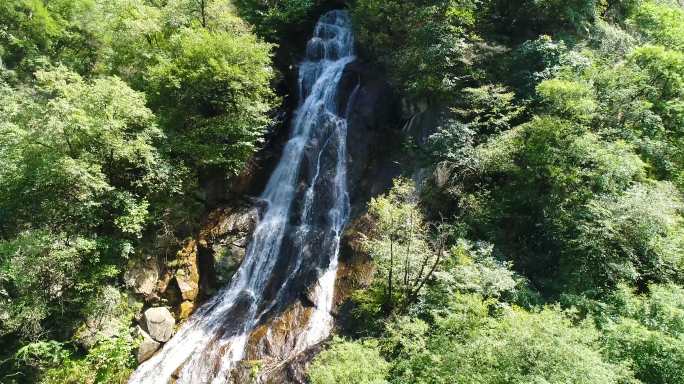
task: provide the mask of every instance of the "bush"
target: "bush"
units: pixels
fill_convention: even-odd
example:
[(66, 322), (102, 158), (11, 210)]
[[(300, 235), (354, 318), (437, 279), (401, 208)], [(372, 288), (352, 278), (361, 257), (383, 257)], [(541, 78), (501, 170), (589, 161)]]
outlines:
[(372, 341), (360, 342), (345, 341), (341, 339), (334, 339), (330, 347), (318, 355), (313, 361), (307, 373), (312, 384), (382, 384), (387, 383), (385, 379), (390, 365), (380, 356), (377, 344)]
[(643, 286), (651, 282), (676, 281), (680, 280), (684, 271), (684, 247), (681, 212), (683, 207), (677, 191), (670, 184), (658, 184), (651, 186), (636, 184), (621, 195), (615, 196), (598, 197), (587, 203), (587, 213), (577, 222), (578, 234), (571, 242), (564, 259), (562, 269), (570, 272), (575, 286), (582, 287), (587, 290), (614, 287), (618, 282), (637, 283)]
[(598, 0), (519, 0), (515, 1), (499, 0), (489, 2), (488, 13), (495, 24), (494, 27), (501, 33), (514, 37), (518, 37), (536, 33), (561, 32), (565, 31), (576, 32), (584, 32), (597, 17)]
[(670, 283), (669, 285), (650, 285), (648, 293), (637, 295), (626, 286), (622, 286), (606, 299), (606, 304), (597, 305), (594, 315), (604, 331), (602, 338), (606, 346), (604, 352), (611, 360), (627, 362), (633, 369), (637, 378), (646, 383), (668, 383), (677, 382), (684, 374), (684, 305), (684, 290), (679, 286)]
[(555, 79), (544, 81), (537, 86), (536, 90), (544, 106), (548, 113), (568, 119), (575, 119), (581, 122), (585, 122), (591, 120), (596, 109), (596, 103), (594, 99), (593, 90), (588, 84)]
[(394, 383), (537, 383), (620, 383), (629, 382), (631, 374), (619, 364), (612, 364), (603, 359), (600, 353), (599, 335), (591, 324), (585, 323), (576, 326), (557, 309), (550, 308), (530, 313), (516, 309), (503, 309), (500, 317), (489, 317), (489, 305), (473, 295), (456, 297), (449, 313), (438, 318), (433, 329), (421, 326), (421, 322), (401, 320), (389, 330), (390, 349), (395, 355), (390, 379)]

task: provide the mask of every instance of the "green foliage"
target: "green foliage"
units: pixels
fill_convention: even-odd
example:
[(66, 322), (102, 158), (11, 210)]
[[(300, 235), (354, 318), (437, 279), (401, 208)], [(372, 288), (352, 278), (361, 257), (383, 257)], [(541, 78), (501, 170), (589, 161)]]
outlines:
[(29, 74), (37, 68), (42, 67), (48, 59), (61, 61), (78, 72), (85, 73), (92, 69), (97, 58), (94, 52), (98, 40), (87, 27), (82, 24), (84, 15), (91, 11), (93, 4), (92, 0), (61, 0), (46, 2), (38, 0), (6, 0), (0, 6), (0, 63), (11, 69), (17, 69), (24, 75)]
[(121, 232), (138, 236), (147, 211), (145, 197), (162, 191), (167, 182), (170, 170), (154, 146), (154, 142), (162, 137), (151, 111), (145, 107), (145, 97), (116, 78), (102, 78), (89, 82), (61, 67), (53, 71), (36, 73), (37, 80), (34, 89), (13, 90), (6, 87), (2, 89), (0, 106), (5, 118), (0, 124), (0, 158), (5, 165), (0, 172), (0, 229), (4, 238), (26, 227), (37, 227), (48, 225), (55, 230), (96, 228), (103, 225), (116, 225)]
[(280, 39), (284, 36), (286, 31), (296, 25), (308, 21), (314, 8), (321, 2), (316, 0), (282, 0), (278, 1), (270, 0), (236, 0), (235, 2), (243, 17), (255, 26), (257, 34), (265, 37), (272, 41), (276, 41)]
[(471, 126), (454, 119), (448, 119), (437, 128), (436, 132), (429, 137), (427, 149), (430, 159), (436, 162), (447, 162), (452, 167), (464, 168), (470, 166), (476, 131)]
[[(644, 175), (644, 165), (631, 151), (631, 147), (622, 143), (605, 143), (582, 127), (558, 118), (542, 117), (500, 136), (477, 148), (474, 155), (474, 161), (479, 164), (478, 179), (487, 181), (492, 187), (488, 195), (476, 190), (463, 202), (474, 207), (485, 207), (484, 212), (480, 209), (468, 209), (467, 216), (472, 218), (478, 230), (489, 232), (505, 244), (515, 245), (507, 251), (514, 257), (516, 266), (539, 283), (557, 269), (559, 257), (568, 246), (564, 239), (573, 237), (577, 215), (581, 215), (584, 206), (595, 193), (619, 193)], [(496, 183), (503, 178), (506, 183)]]
[(130, 374), (136, 363), (133, 352), (136, 346), (136, 341), (126, 334), (113, 339), (106, 339), (100, 342), (81, 358), (75, 354), (65, 345), (52, 341), (31, 343), (21, 348), (17, 354), (17, 360), (45, 371), (41, 378), (38, 382), (42, 384), (63, 383), (73, 384), (92, 383), (126, 383)]
[(601, 341), (605, 346), (602, 353), (612, 361), (622, 361), (632, 367), (636, 378), (646, 383), (664, 383), (677, 382), (682, 376), (682, 360), (684, 345), (682, 337), (684, 330), (684, 292), (679, 285), (670, 284), (648, 286), (648, 293), (637, 294), (625, 284), (606, 297), (604, 302), (590, 302), (584, 301), (577, 304), (592, 315), (602, 331)]
[[(648, 163), (656, 177), (663, 179), (670, 179), (677, 182), (677, 175), (681, 173), (680, 161), (682, 148), (679, 121), (681, 117), (677, 106), (681, 97), (669, 87), (670, 82), (662, 82), (659, 78), (667, 73), (666, 66), (659, 59), (659, 53), (668, 52), (658, 48), (652, 49), (644, 46), (631, 55), (632, 61), (623, 65), (610, 66), (598, 65), (587, 74), (593, 83), (596, 91), (598, 106), (595, 122), (596, 130), (605, 138), (610, 140), (623, 139), (635, 145), (641, 157)], [(675, 81), (678, 75), (671, 73)], [(668, 92), (668, 97), (662, 96)], [(640, 64), (636, 62), (637, 56)]]
[[(131, 355), (134, 342), (129, 335), (130, 311), (106, 310), (107, 295), (120, 284), (120, 275), (130, 256), (152, 248), (159, 226), (166, 237), (184, 236), (206, 208), (199, 203), (197, 178), (211, 171), (219, 177), (239, 172), (246, 159), (258, 148), (265, 127), (270, 121), (267, 115), (276, 100), (270, 87), (274, 74), (271, 64), (271, 46), (256, 38), (246, 23), (236, 16), (232, 3), (225, 0), (173, 0), (155, 3), (141, 0), (35, 0), (11, 0), (0, 3), (0, 200), (0, 344), (0, 382), (124, 382), (136, 362)], [(102, 322), (109, 325), (109, 331), (91, 327)], [(14, 352), (28, 345), (32, 346), (16, 357)], [(110, 332), (112, 327), (122, 327), (115, 336)]]
[(658, 184), (651, 186), (636, 184), (620, 196), (600, 196), (587, 203), (587, 213), (577, 221), (578, 233), (577, 237), (571, 241), (571, 246), (565, 259), (568, 264), (562, 268), (572, 271), (576, 286), (585, 286), (585, 290), (600, 289), (606, 284), (613, 286), (619, 281), (642, 284), (656, 281), (681, 280), (684, 247), (681, 214), (683, 206), (677, 191), (670, 184)]
[(375, 221), (374, 232), (364, 241), (363, 246), (373, 259), (377, 267), (376, 274), (378, 284), (382, 285), (384, 293), (382, 305), (388, 310), (393, 309), (395, 305), (406, 306), (420, 295), (427, 281), (437, 268), (444, 250), (441, 239), (434, 251), (428, 236), (427, 227), (417, 203), (416, 187), (410, 182), (403, 179), (397, 179), (392, 190), (386, 195), (371, 199), (369, 206), (369, 213)]
[(91, 349), (84, 358), (64, 360), (53, 368), (47, 370), (40, 383), (85, 383), (89, 382), (98, 383), (126, 383), (137, 363), (133, 354), (136, 345), (135, 341), (128, 336), (104, 340)]
[[(684, 10), (676, 1), (485, 1), (467, 9), (471, 16), (449, 21), (439, 12), (454, 2), (359, 2), (352, 8), (364, 52), (387, 67), (392, 80), (406, 95), (423, 97), (446, 112), (419, 151), (422, 166), (434, 172), (411, 205), (422, 208), (423, 239), (440, 238), (440, 260), (417, 299), (384, 312), (388, 288), (388, 258), (410, 238), (396, 229), (407, 202), (388, 195), (374, 200), (368, 208), (385, 237), (371, 233), (365, 244), (379, 271), (370, 287), (353, 294), (355, 323), (368, 325), (367, 332), (355, 330), (357, 335), (377, 337), (383, 355), (391, 365), (389, 383), (680, 383), (683, 361), (682, 282), (684, 278), (684, 227), (682, 201), (684, 186), (684, 95), (684, 48), (681, 43)], [(423, 29), (438, 31), (451, 24), (451, 44), (461, 38), (463, 50), (451, 56), (439, 34), (423, 34)], [(449, 236), (435, 229), (437, 222), (451, 229)]]
[(657, 331), (650, 330), (633, 320), (625, 319), (605, 328), (606, 351), (613, 360), (629, 362), (637, 378), (645, 383), (663, 384), (677, 382), (684, 374), (684, 343), (681, 338), (674, 338)]
[[(374, 225), (362, 244), (377, 268), (372, 285), (353, 294), (355, 334), (378, 338), (359, 341), (336, 340), (311, 364), (312, 383), (672, 383), (682, 381), (684, 362), (684, 229), (682, 198), (684, 178), (684, 10), (675, 1), (522, 0), (518, 1), (424, 0), (357, 0), (350, 5), (362, 57), (380, 64), (407, 101), (422, 100), (447, 111), (418, 156), (435, 175), (426, 186), (400, 179), (391, 191), (372, 200), (368, 209)], [(128, 329), (134, 312), (116, 286), (127, 258), (153, 239), (153, 230), (163, 219), (166, 232), (174, 236), (174, 224), (192, 222), (204, 207), (191, 204), (199, 175), (237, 174), (259, 145), (276, 99), (272, 90), (271, 45), (252, 35), (283, 44), (297, 40), (319, 12), (335, 2), (307, 0), (167, 0), (7, 0), (0, 3), (0, 319), (0, 382), (124, 383), (136, 363), (131, 352), (136, 344)], [(542, 304), (558, 300), (575, 310)], [(90, 325), (107, 322), (114, 333)]]
[(512, 271), (510, 262), (503, 262), (493, 257), (493, 245), (484, 243), (473, 243), (466, 240), (460, 239), (455, 246), (451, 249), (449, 257), (443, 266), (435, 274), (435, 278), (430, 287), (428, 300), (433, 302), (433, 306), (438, 301), (446, 301), (442, 304), (447, 306), (450, 299), (459, 293), (474, 293), (486, 298), (501, 299), (507, 297), (512, 299), (521, 284), (520, 278)]
[(625, 56), (633, 49), (636, 44), (636, 38), (619, 27), (599, 19), (594, 25), (590, 33), (589, 45), (601, 56), (614, 58), (616, 61)]
[(152, 103), (164, 113), (164, 122), (170, 129), (171, 150), (200, 167), (217, 166), (236, 173), (255, 150), (265, 127), (269, 121), (266, 114), (270, 109), (274, 100), (269, 84), (274, 74), (270, 67), (270, 45), (260, 43), (250, 34), (237, 35), (227, 32), (214, 32), (202, 29), (184, 29), (170, 39), (168, 53), (149, 69), (148, 77), (153, 96)]
[(521, 0), (517, 1), (493, 0), (487, 2), (487, 13), (491, 19), (492, 26), (499, 34), (506, 34), (514, 38), (535, 33), (539, 34), (551, 32), (584, 32), (595, 20), (600, 11), (599, 6), (600, 1), (594, 0), (572, 0), (568, 1), (558, 0)]
[(478, 332), (467, 344), (469, 348), (464, 348), (463, 344), (446, 341), (447, 359), (436, 367), (437, 373), (457, 372), (457, 382), (473, 383), (482, 381), (492, 383), (527, 382), (572, 383), (617, 383), (622, 381), (624, 375), (621, 369), (602, 360), (596, 342), (597, 335), (589, 326), (573, 327), (569, 321), (553, 310), (547, 309), (537, 314), (514, 311), (506, 314), (500, 321)]
[(264, 129), (270, 122), (268, 112), (274, 107), (276, 100), (270, 86), (275, 74), (270, 65), (272, 45), (259, 41), (243, 21), (237, 17), (231, 3), (224, 0), (203, 1), (175, 0), (160, 6), (149, 5), (139, 1), (120, 0), (111, 4), (103, 4), (98, 8), (108, 24), (103, 34), (111, 49), (103, 50), (102, 71), (115, 73), (146, 93), (152, 110), (159, 116), (161, 125), (168, 139), (164, 144), (164, 150), (179, 163), (199, 172), (218, 171), (227, 174), (236, 174), (260, 144)]
[(334, 339), (330, 347), (315, 358), (309, 369), (308, 374), (312, 384), (379, 384), (388, 383), (385, 379), (389, 366), (387, 362), (380, 356), (377, 345), (374, 341), (360, 342), (353, 342), (340, 339)]
[(628, 22), (630, 26), (643, 34), (649, 41), (666, 46), (673, 49), (684, 50), (684, 10), (681, 6), (662, 1), (656, 1), (648, 0), (642, 2), (632, 13)]
[(526, 98), (531, 97), (537, 85), (543, 81), (551, 79), (557, 75), (564, 69), (571, 69), (575, 71), (587, 65), (586, 59), (569, 50), (566, 44), (563, 40), (558, 41), (547, 35), (542, 35), (533, 40), (528, 40), (519, 45), (512, 53), (509, 64), (512, 73), (508, 74), (508, 82), (513, 85), (521, 97)]
[(654, 95), (649, 95), (654, 99), (661, 99), (666, 103), (671, 102), (672, 99), (682, 96), (682, 84), (684, 84), (684, 52), (669, 50), (660, 46), (652, 46), (649, 45), (638, 48), (630, 57), (631, 61), (646, 72), (650, 79), (655, 82), (654, 86), (658, 93)]
[(22, 368), (21, 373), (7, 376), (9, 383), (32, 382), (49, 384), (61, 382), (70, 383), (125, 383), (136, 362), (133, 353), (139, 342), (130, 335), (128, 327), (133, 317), (133, 309), (127, 305), (127, 298), (114, 288), (109, 286), (102, 295), (95, 296), (93, 302), (80, 305), (88, 311), (100, 317), (97, 321), (89, 320), (91, 325), (111, 320), (107, 316), (114, 315), (117, 323), (111, 323), (112, 328), (107, 330), (108, 334), (96, 334), (86, 353), (79, 349), (74, 344), (60, 342), (53, 340), (31, 342), (19, 348), (14, 357), (15, 364)]
[(391, 383), (510, 383), (534, 382), (555, 383), (615, 383), (628, 382), (630, 375), (623, 367), (609, 363), (600, 354), (598, 333), (588, 322), (576, 326), (557, 309), (548, 308), (532, 313), (516, 309), (504, 308), (499, 315), (490, 318), (488, 304), (475, 296), (456, 296), (450, 307), (450, 312), (437, 318), (433, 327), (429, 328), (420, 320), (401, 319), (389, 327), (386, 348), (394, 358), (391, 373)]
[(385, 1), (359, 0), (354, 3), (352, 13), (357, 29), (357, 37), (363, 47), (368, 50), (369, 55), (387, 67), (394, 82), (406, 93), (415, 97), (437, 99), (451, 95), (463, 84), (465, 80), (477, 75), (473, 72), (472, 64), (476, 57), (473, 42), (479, 40), (472, 28), (476, 20), (476, 2), (467, 0), (413, 1), (409, 2), (396, 0)]
[(591, 120), (596, 109), (596, 103), (593, 96), (593, 90), (588, 84), (566, 81), (558, 79), (546, 80), (539, 84), (536, 89), (539, 96), (542, 99), (548, 113), (554, 115), (570, 119), (576, 119), (580, 121), (586, 121)]
[(84, 309), (84, 305), (88, 298), (100, 289), (102, 283), (115, 277), (118, 273), (117, 269), (107, 261), (110, 252), (102, 240), (95, 240), (74, 236), (53, 234), (43, 231), (29, 231), (21, 234), (13, 240), (0, 242), (0, 289), (11, 304), (2, 309), (3, 316), (0, 325), (1, 335), (20, 334), (24, 338), (35, 340), (44, 333), (46, 329), (68, 327), (72, 318)]
[(463, 88), (459, 104), (453, 109), (458, 118), (466, 123), (481, 136), (486, 138), (490, 135), (505, 131), (513, 127), (514, 123), (521, 115), (523, 108), (514, 104), (515, 94), (504, 86), (495, 84), (496, 85), (486, 85), (476, 88)]

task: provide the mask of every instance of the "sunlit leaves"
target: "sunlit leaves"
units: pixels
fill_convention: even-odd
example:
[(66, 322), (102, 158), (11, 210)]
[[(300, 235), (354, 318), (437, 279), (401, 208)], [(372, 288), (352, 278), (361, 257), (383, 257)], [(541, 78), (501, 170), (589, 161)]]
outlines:
[(331, 346), (320, 354), (313, 362), (308, 372), (309, 378), (312, 384), (382, 384), (388, 383), (385, 379), (390, 365), (380, 356), (376, 343), (372, 341), (362, 342), (347, 341), (340, 339), (334, 339)]

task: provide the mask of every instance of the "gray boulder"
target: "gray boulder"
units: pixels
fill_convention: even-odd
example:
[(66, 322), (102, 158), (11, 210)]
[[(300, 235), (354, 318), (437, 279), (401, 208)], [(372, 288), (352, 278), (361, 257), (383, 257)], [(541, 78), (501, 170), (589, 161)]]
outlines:
[(149, 259), (151, 260), (137, 260), (130, 262), (124, 273), (124, 281), (127, 287), (131, 288), (136, 293), (141, 295), (146, 298), (150, 298), (154, 294), (159, 276), (159, 272), (155, 260)]
[(161, 342), (165, 342), (169, 340), (173, 334), (175, 325), (175, 320), (170, 311), (164, 307), (157, 307), (155, 308), (151, 308), (145, 311), (143, 317), (143, 323), (150, 336), (155, 340)]
[(137, 332), (143, 339), (141, 343), (138, 348), (136, 356), (139, 364), (147, 360), (160, 348), (161, 344), (153, 339), (150, 335), (139, 327), (137, 327)]

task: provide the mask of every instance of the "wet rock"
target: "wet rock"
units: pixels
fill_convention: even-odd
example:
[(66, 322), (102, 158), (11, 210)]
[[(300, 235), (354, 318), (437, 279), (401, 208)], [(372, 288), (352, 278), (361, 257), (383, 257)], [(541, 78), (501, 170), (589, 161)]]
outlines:
[[(401, 149), (405, 138), (400, 129), (405, 118), (399, 113), (402, 109), (399, 98), (388, 84), (383, 74), (361, 61), (356, 61), (345, 68), (340, 87), (341, 102), (349, 112), (347, 139), (348, 164), (348, 183), (353, 217), (365, 211), (367, 201), (391, 187), (393, 178), (401, 174), (402, 166), (408, 160)], [(360, 87), (357, 92), (353, 91), (360, 82)]]
[(184, 320), (190, 317), (190, 316), (193, 312), (195, 308), (195, 304), (191, 301), (185, 301), (180, 304), (178, 312), (178, 317), (180, 320)]
[(251, 204), (245, 204), (239, 207), (220, 209), (212, 212), (206, 225), (199, 238), (200, 253), (206, 252), (213, 261), (212, 271), (214, 276), (209, 285), (216, 287), (224, 285), (229, 281), (244, 259), (249, 240), (258, 220), (258, 209)]
[(191, 238), (186, 240), (183, 246), (176, 254), (175, 258), (167, 263), (163, 274), (157, 282), (157, 290), (163, 298), (165, 304), (177, 309), (180, 304), (184, 301), (196, 301), (200, 295), (200, 287), (199, 283), (200, 279), (197, 241)]
[(164, 307), (157, 307), (155, 308), (150, 308), (144, 312), (143, 321), (146, 330), (153, 339), (160, 342), (165, 342), (169, 340), (173, 334), (176, 321), (169, 310)]
[(141, 363), (147, 360), (161, 347), (161, 343), (160, 343), (155, 340), (146, 332), (142, 328), (138, 327), (136, 329), (136, 334), (142, 337), (142, 341), (139, 346), (137, 350), (136, 355), (138, 363)]
[(304, 307), (312, 307), (316, 306), (316, 286), (314, 285), (301, 294), (300, 299), (301, 302)]
[(367, 235), (376, 230), (375, 223), (369, 215), (365, 214), (351, 221), (348, 225), (342, 238), (340, 246), (339, 266), (337, 276), (335, 294), (335, 305), (333, 312), (336, 319), (336, 326), (339, 333), (352, 335), (356, 326), (356, 319), (353, 315), (356, 304), (349, 299), (354, 291), (369, 287), (372, 282), (376, 270), (366, 249), (363, 245)]

